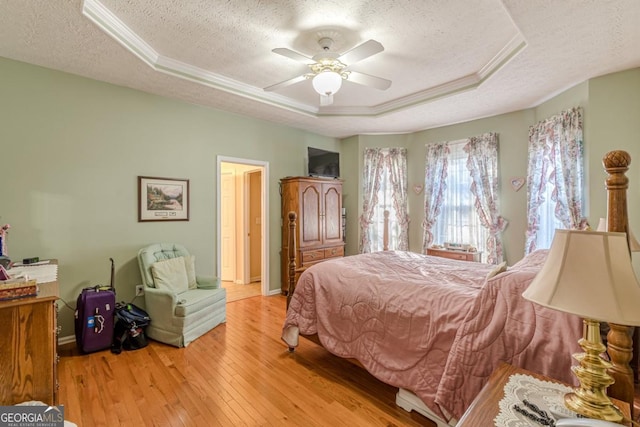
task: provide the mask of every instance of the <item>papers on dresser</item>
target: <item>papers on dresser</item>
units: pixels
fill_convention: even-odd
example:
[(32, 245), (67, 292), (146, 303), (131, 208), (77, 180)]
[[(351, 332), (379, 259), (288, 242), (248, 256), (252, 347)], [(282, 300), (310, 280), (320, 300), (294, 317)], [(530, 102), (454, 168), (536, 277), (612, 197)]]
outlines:
[(57, 264), (53, 264), (49, 263), (45, 264), (38, 263), (38, 264), (15, 266), (8, 271), (12, 278), (17, 277), (24, 277), (35, 280), (38, 284), (57, 281), (57, 271), (58, 267)]

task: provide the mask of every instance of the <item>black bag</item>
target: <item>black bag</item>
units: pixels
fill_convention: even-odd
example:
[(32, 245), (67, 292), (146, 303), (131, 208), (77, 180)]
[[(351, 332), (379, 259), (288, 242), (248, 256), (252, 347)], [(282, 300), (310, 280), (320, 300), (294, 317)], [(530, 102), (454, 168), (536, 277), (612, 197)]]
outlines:
[(111, 349), (112, 353), (118, 354), (123, 350), (136, 350), (147, 346), (148, 344), (145, 334), (145, 329), (151, 321), (148, 313), (139, 307), (131, 303), (120, 302), (116, 304), (115, 316), (114, 339)]

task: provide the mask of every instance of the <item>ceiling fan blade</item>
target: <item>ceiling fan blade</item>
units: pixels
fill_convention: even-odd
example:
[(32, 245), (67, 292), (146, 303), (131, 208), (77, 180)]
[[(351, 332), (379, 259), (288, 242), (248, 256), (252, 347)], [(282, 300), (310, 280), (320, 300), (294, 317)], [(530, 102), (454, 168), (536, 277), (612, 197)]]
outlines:
[(391, 85), (391, 81), (383, 78), (370, 75), (363, 73), (352, 71), (350, 71), (347, 80), (352, 82), (366, 86), (373, 87), (380, 90), (384, 90), (388, 89)]
[(384, 50), (384, 48), (381, 43), (371, 39), (355, 47), (337, 58), (343, 63), (349, 65), (367, 58)]
[(312, 58), (311, 58), (287, 48), (276, 48), (271, 51), (275, 53), (308, 65), (316, 63)]
[(306, 79), (305, 75), (301, 75), (270, 86), (264, 88), (264, 91), (275, 91), (302, 81), (306, 80)]

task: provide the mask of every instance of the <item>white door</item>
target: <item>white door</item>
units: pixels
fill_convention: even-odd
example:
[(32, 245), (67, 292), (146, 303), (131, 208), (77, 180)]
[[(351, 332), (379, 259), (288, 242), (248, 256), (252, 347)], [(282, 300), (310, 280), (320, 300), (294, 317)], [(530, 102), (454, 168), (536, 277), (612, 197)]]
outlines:
[(226, 281), (235, 281), (236, 263), (236, 255), (235, 209), (236, 205), (235, 196), (235, 175), (231, 172), (222, 172), (221, 175), (221, 280)]

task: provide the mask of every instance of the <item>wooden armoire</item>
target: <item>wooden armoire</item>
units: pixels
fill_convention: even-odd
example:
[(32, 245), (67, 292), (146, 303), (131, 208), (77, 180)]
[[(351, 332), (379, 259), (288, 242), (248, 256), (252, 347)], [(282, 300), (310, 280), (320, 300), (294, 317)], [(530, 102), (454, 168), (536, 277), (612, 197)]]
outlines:
[(296, 243), (297, 241), (296, 262), (296, 268), (306, 267), (333, 258), (344, 256), (344, 247), (342, 223), (342, 181), (338, 179), (310, 177), (287, 177), (280, 180), (282, 205), (281, 212), (282, 235), (281, 244), (281, 289), (283, 294), (287, 296), (289, 284), (288, 233), (288, 214), (292, 211), (297, 214)]

